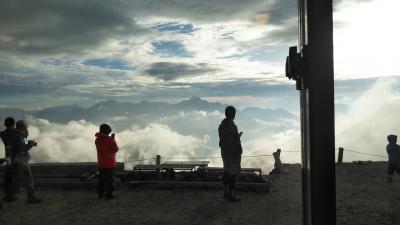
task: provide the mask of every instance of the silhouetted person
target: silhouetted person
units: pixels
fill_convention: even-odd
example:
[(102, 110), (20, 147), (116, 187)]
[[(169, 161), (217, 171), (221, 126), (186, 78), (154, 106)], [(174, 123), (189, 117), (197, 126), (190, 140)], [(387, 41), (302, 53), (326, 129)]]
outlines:
[(4, 193), (6, 194), (8, 189), (12, 183), (13, 179), (13, 169), (11, 161), (11, 146), (12, 142), (15, 137), (16, 133), (15, 128), (15, 119), (11, 117), (5, 118), (4, 125), (6, 128), (5, 130), (0, 132), (0, 137), (5, 147), (5, 158), (4, 160), (6, 164), (5, 168), (4, 179), (3, 187), (4, 189)]
[(282, 172), (282, 163), (280, 157), (281, 149), (277, 149), (277, 151), (273, 153), (273, 156), (275, 161), (274, 165), (274, 169), (271, 172), (271, 174), (278, 174)]
[(236, 194), (235, 186), (236, 176), (240, 173), (241, 167), (240, 165), (241, 161), (242, 148), (240, 138), (243, 132), (239, 133), (237, 127), (234, 122), (236, 111), (233, 106), (228, 106), (225, 110), (225, 114), (226, 118), (222, 121), (218, 128), (219, 136), (219, 145), (221, 149), (221, 153), (223, 161), (224, 170), (223, 179), (224, 193), (224, 197), (231, 201), (238, 201), (239, 199)]
[(395, 171), (400, 175), (400, 147), (397, 143), (397, 136), (395, 135), (388, 135), (387, 138), (388, 142), (389, 142), (386, 147), (386, 148), (388, 155), (389, 166), (388, 167), (388, 182), (392, 182), (393, 181), (392, 177)]
[(97, 188), (98, 197), (99, 199), (104, 197), (106, 190), (106, 199), (111, 199), (116, 197), (113, 194), (114, 188), (113, 171), (116, 164), (115, 156), (119, 149), (117, 144), (114, 138), (115, 134), (113, 133), (110, 137), (109, 135), (112, 131), (111, 127), (107, 124), (101, 124), (99, 132), (95, 134), (96, 138), (95, 142), (97, 151), (98, 164), (99, 170), (99, 174)]
[(28, 123), (23, 120), (19, 120), (16, 124), (16, 134), (14, 139), (11, 145), (11, 153), (12, 163), (14, 170), (14, 174), (15, 176), (12, 183), (7, 192), (7, 194), (3, 199), (8, 202), (13, 201), (17, 199), (15, 196), (21, 184), (27, 192), (27, 199), (28, 203), (39, 203), (43, 200), (36, 198), (36, 191), (33, 184), (33, 178), (30, 166), (29, 165), (29, 160), (30, 158), (29, 151), (32, 147), (37, 146), (36, 142), (32, 140), (27, 140), (29, 134), (28, 129)]

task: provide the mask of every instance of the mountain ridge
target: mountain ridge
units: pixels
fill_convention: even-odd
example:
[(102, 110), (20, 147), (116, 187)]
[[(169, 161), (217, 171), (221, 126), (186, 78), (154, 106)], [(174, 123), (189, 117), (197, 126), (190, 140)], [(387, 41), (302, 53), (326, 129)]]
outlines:
[[(124, 117), (131, 118), (138, 123), (137, 118), (145, 116), (150, 120), (155, 120), (162, 117), (175, 115), (181, 112), (187, 113), (197, 111), (213, 112), (217, 111), (222, 113), (227, 104), (216, 102), (209, 102), (198, 97), (193, 97), (183, 100), (177, 103), (160, 102), (142, 101), (137, 103), (133, 102), (110, 100), (101, 101), (86, 108), (76, 105), (66, 105), (50, 107), (38, 110), (24, 110), (16, 108), (0, 108), (0, 120), (8, 116), (12, 116), (16, 118), (23, 118), (30, 116), (37, 118), (45, 119), (51, 122), (64, 123), (74, 120), (79, 120), (83, 119), (92, 122), (107, 121), (114, 117)], [(282, 118), (287, 118), (292, 119), (297, 118), (295, 115), (283, 109), (273, 109), (254, 107), (249, 107), (238, 111), (239, 117), (252, 117), (267, 120), (274, 120)]]

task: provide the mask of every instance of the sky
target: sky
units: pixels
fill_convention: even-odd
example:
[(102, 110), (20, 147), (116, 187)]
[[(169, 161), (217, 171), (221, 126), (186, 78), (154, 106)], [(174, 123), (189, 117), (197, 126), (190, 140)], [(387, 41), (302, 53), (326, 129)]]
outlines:
[[(297, 45), (297, 0), (145, 0), (113, 0), (107, 1), (85, 0), (2, 0), (0, 11), (0, 108), (11, 107), (28, 110), (64, 105), (77, 105), (88, 107), (101, 101), (110, 100), (140, 102), (144, 100), (174, 102), (196, 96), (208, 101), (236, 105), (239, 109), (256, 106), (264, 108), (281, 108), (299, 116), (299, 96), (294, 83), (285, 77), (285, 61), (289, 47)], [(400, 37), (398, 28), (400, 0), (334, 0), (334, 46), (336, 147), (377, 154), (385, 155), (386, 136), (390, 133), (400, 134), (400, 122), (398, 118), (400, 106), (400, 65), (397, 61), (400, 47), (397, 43)], [(194, 111), (187, 114), (180, 114), (150, 122), (143, 127), (137, 127), (134, 123), (130, 129), (116, 131), (121, 150), (117, 160), (125, 161), (148, 158), (158, 154), (165, 156), (186, 157), (203, 156), (206, 152), (212, 156), (219, 156), (219, 149), (214, 142), (217, 137), (215, 127), (223, 116), (221, 112)], [(95, 161), (93, 135), (98, 129), (98, 125), (82, 120), (59, 124), (36, 118), (28, 118), (30, 122), (30, 135), (41, 144), (31, 155), (34, 162), (79, 161)], [(268, 126), (273, 128), (274, 124), (257, 121), (260, 125), (245, 131), (242, 142), (246, 155), (270, 154), (278, 148), (285, 150), (300, 150), (300, 124), (298, 120), (275, 122), (285, 129), (266, 135)], [(177, 120), (193, 116), (203, 121), (215, 121), (206, 129), (210, 134), (204, 135), (178, 132), (172, 125)], [(272, 167), (273, 162), (262, 157), (243, 160), (243, 166)], [(345, 152), (345, 161), (361, 159), (383, 160)], [(300, 154), (282, 154), (283, 162), (300, 162)], [(212, 165), (221, 165), (221, 160), (215, 160)]]
[[(75, 104), (86, 106), (108, 99), (138, 102), (142, 100), (176, 102), (196, 95), (210, 101), (216, 101), (243, 106), (259, 106), (273, 108), (285, 108), (291, 111), (298, 111), (298, 96), (293, 83), (284, 76), (284, 65), (289, 46), (297, 45), (297, 0), (222, 0), (218, 1), (178, 0), (117, 0), (102, 2), (93, 0), (51, 1), (3, 0), (0, 10), (0, 107), (14, 107), (28, 109), (35, 109), (58, 105)], [(348, 80), (360, 80), (356, 85), (362, 85), (365, 79), (400, 75), (400, 66), (395, 60), (400, 47), (396, 44), (400, 37), (399, 31), (395, 29), (400, 16), (396, 11), (400, 5), (398, 0), (350, 0), (346, 1), (334, 1), (334, 21), (335, 76), (338, 90), (344, 90)]]

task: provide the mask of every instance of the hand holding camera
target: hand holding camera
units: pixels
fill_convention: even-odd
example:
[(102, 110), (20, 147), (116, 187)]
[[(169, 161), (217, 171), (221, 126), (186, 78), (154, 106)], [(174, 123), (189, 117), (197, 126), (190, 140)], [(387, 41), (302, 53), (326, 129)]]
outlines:
[(34, 140), (30, 140), (29, 139), (28, 144), (30, 147), (34, 147), (37, 146), (37, 142), (34, 141)]

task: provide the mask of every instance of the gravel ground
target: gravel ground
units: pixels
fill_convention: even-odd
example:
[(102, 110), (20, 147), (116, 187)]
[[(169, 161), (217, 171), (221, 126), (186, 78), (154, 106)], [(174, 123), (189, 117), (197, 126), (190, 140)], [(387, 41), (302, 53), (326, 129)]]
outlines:
[[(223, 200), (221, 191), (189, 190), (128, 190), (125, 186), (116, 193), (120, 198), (108, 201), (97, 199), (95, 191), (68, 191), (45, 189), (39, 193), (46, 202), (36, 205), (29, 205), (25, 203), (25, 194), (20, 192), (18, 201), (10, 203), (3, 203), (3, 208), (0, 212), (0, 224), (30, 224), (77, 224), (143, 224), (184, 225), (188, 224), (217, 225), (227, 224), (231, 225), (242, 224), (248, 225), (255, 224), (297, 225), (302, 223), (301, 180), (300, 165), (290, 165), (288, 174), (270, 177), (271, 183), (270, 193), (240, 192), (242, 201), (234, 203)], [(400, 213), (398, 209), (400, 205), (400, 178), (396, 177), (395, 182), (387, 183), (385, 177), (387, 163), (373, 163), (366, 165), (345, 164), (337, 166), (337, 224), (343, 225), (386, 224), (395, 225), (400, 224)]]

